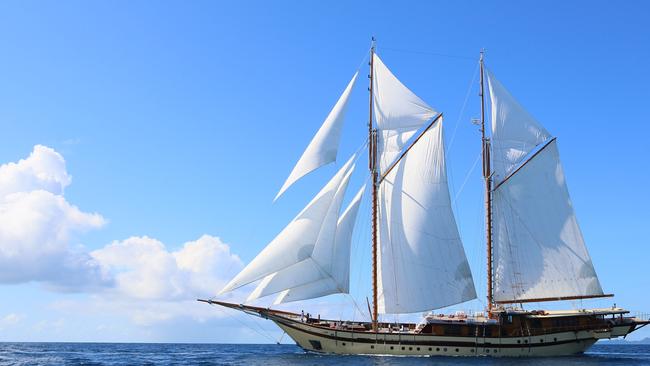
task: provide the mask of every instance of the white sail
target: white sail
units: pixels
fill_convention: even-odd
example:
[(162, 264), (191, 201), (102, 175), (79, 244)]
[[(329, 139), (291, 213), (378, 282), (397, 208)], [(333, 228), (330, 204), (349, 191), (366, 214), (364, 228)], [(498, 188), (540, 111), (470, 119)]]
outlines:
[(378, 130), (378, 149), (379, 153), (378, 160), (380, 171), (384, 171), (396, 158), (406, 143), (424, 123), (431, 120), (438, 113), (399, 81), (376, 54), (373, 54), (373, 101), (375, 118)]
[(355, 153), (305, 208), (234, 278), (226, 286), (220, 293), (224, 293), (245, 285), (300, 262), (311, 257), (318, 240), (324, 236), (334, 236), (336, 231), (336, 215), (332, 216), (331, 209), (336, 203), (337, 193), (344, 181), (345, 185), (354, 166)]
[(276, 200), (295, 182), (307, 174), (320, 167), (336, 160), (341, 133), (346, 110), (350, 94), (358, 76), (358, 70), (347, 86), (337, 102), (312, 140), (303, 153), (285, 182), (276, 196), (274, 200)]
[(550, 135), (514, 98), (488, 70), (487, 77), (491, 99), (492, 135), (491, 139), (492, 155), (492, 166), (494, 173), (494, 180), (496, 184), (507, 177), (527, 156), (537, 146), (550, 139)]
[(501, 301), (580, 296), (602, 295), (603, 292), (584, 242), (569, 195), (555, 140), (553, 140), (519, 170), (493, 192), (493, 228), (495, 275), (494, 300)]
[(378, 258), (378, 307), (380, 313), (411, 313), (439, 308), (474, 299), (476, 295), (471, 273), (463, 248), (452, 209), (447, 180), (444, 147), (442, 136), (442, 119), (430, 128), (386, 177), (379, 187), (379, 240), (380, 248)]
[[(349, 274), (351, 238), (359, 206), (365, 187), (365, 185), (357, 194), (339, 218), (338, 217), (338, 207), (332, 206), (336, 211), (338, 220), (335, 237), (331, 238), (324, 238), (318, 241), (310, 258), (268, 276), (260, 283), (247, 299), (249, 301), (285, 290), (296, 289), (295, 291), (286, 291), (282, 298), (291, 299), (300, 294), (301, 299), (323, 296), (332, 293), (347, 293), (349, 289)], [(343, 196), (347, 182), (344, 182), (337, 195)]]

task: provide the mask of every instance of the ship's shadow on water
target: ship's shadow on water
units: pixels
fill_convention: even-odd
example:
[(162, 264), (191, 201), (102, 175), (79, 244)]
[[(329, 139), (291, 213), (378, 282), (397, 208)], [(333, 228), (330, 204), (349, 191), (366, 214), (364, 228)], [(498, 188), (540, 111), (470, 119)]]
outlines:
[(334, 366), (361, 365), (385, 366), (400, 365), (530, 365), (538, 366), (561, 365), (650, 365), (650, 345), (594, 345), (587, 354), (573, 357), (540, 358), (434, 357), (352, 356), (321, 355), (305, 352), (295, 345), (226, 345), (204, 344), (121, 344), (99, 343), (0, 343), (0, 366), (9, 365), (206, 365), (263, 365), (267, 366), (286, 365), (330, 365)]

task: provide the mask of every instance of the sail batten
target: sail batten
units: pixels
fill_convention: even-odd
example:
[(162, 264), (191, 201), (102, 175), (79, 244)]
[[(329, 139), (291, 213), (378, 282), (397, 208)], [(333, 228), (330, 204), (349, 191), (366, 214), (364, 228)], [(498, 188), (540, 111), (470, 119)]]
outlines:
[(274, 201), (278, 199), (287, 189), (297, 181), (306, 175), (322, 166), (330, 163), (336, 161), (342, 128), (351, 91), (358, 77), (358, 70), (349, 83), (333, 108), (311, 141), (294, 167), (289, 176), (275, 197)]

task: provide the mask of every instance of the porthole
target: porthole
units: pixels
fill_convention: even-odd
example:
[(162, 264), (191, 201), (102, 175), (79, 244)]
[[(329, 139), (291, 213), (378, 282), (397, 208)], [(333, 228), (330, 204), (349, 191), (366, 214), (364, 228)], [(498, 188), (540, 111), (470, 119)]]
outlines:
[(524, 340), (524, 341), (527, 345), (528, 341), (528, 340)]
[(521, 342), (521, 340), (517, 340), (517, 343), (520, 344)]
[(493, 351), (494, 353), (498, 353), (496, 352), (499, 350), (495, 349)]
[(459, 348), (456, 348), (455, 351), (458, 352), (459, 352)]
[(540, 343), (543, 343), (545, 341), (542, 339), (540, 339)]
[(429, 347), (428, 350), (431, 351), (432, 351), (432, 347)]
[(557, 342), (557, 338), (554, 338), (554, 342)]
[(476, 351), (473, 349), (471, 349), (471, 353), (474, 353)]
[(491, 351), (488, 349), (486, 349), (486, 353), (489, 353)]
[(344, 342), (343, 341), (342, 346), (345, 346), (347, 344)]
[(401, 350), (405, 350), (405, 347), (401, 347)]
[(371, 345), (370, 348), (373, 349), (374, 349), (374, 345)]
[(393, 350), (394, 348), (394, 346), (390, 346), (390, 349)]
[(419, 351), (420, 351), (420, 347), (417, 347), (416, 350)]
[(443, 352), (444, 350), (446, 353), (447, 349), (448, 348), (443, 348)]
[(411, 347), (409, 347), (409, 351), (412, 351), (413, 348)]
[(440, 348), (436, 348), (436, 351), (439, 352), (440, 350)]

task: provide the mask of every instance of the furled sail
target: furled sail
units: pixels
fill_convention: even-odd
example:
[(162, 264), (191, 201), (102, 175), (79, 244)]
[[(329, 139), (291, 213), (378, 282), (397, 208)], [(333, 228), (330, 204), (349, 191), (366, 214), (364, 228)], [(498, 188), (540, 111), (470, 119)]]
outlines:
[(276, 200), (295, 182), (307, 174), (320, 167), (336, 160), (339, 143), (344, 119), (350, 94), (358, 76), (358, 70), (347, 86), (337, 102), (316, 134), (311, 141), (294, 167), (292, 171), (276, 196), (274, 200)]
[(379, 187), (379, 211), (380, 219), (378, 269), (378, 307), (380, 313), (411, 313), (435, 309), (474, 299), (476, 294), (469, 265), (465, 255), (452, 209), (447, 180), (444, 147), (442, 136), (442, 120), (429, 129), (388, 174)]
[(492, 74), (488, 74), (492, 106), (492, 157), (496, 172), (502, 178), (496, 180), (493, 194), (493, 251), (495, 285), (494, 296), (495, 301), (529, 300), (579, 296), (597, 296), (603, 293), (581, 233), (567, 188), (556, 142), (508, 93)]
[[(318, 241), (326, 237), (333, 237), (336, 232), (336, 223), (340, 202), (337, 193), (342, 186), (346, 186), (350, 175), (354, 167), (355, 154), (335, 175), (306, 207), (231, 281), (226, 286), (220, 293), (224, 293), (240, 287), (310, 258)], [(337, 214), (331, 214), (334, 208)]]
[(397, 157), (407, 142), (425, 122), (429, 121), (438, 113), (399, 81), (378, 56), (373, 53), (373, 85), (374, 111), (378, 132), (378, 148), (379, 156), (378, 160), (380, 171), (384, 171)]
[(318, 242), (311, 257), (302, 262), (266, 277), (249, 297), (247, 301), (272, 294), (281, 292), (275, 303), (287, 302), (319, 297), (335, 293), (349, 293), (350, 252), (352, 235), (357, 214), (365, 186), (356, 195), (338, 219), (336, 233), (334, 240)]

